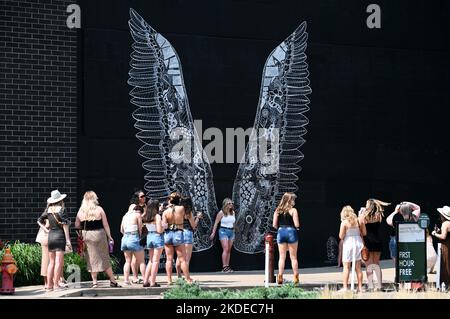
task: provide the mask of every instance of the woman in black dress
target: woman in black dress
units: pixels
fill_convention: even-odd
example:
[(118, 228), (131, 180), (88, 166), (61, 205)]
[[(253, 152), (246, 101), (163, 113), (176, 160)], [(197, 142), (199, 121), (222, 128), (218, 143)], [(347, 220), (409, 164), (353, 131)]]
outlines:
[(441, 219), (442, 223), (441, 230), (437, 232), (435, 231), (432, 232), (432, 235), (439, 239), (441, 244), (441, 249), (440, 272), (440, 284), (445, 283), (447, 287), (450, 286), (450, 237), (448, 234), (450, 231), (450, 206), (445, 206), (437, 209), (441, 215)]
[[(47, 201), (47, 207), (43, 214), (38, 218), (38, 223), (48, 234), (49, 265), (48, 266), (47, 275), (48, 281), (47, 290), (53, 290), (54, 287), (59, 288), (66, 288), (59, 281), (63, 271), (64, 261), (64, 254), (66, 249), (71, 250), (72, 249), (70, 241), (69, 230), (69, 221), (65, 211), (63, 199), (68, 195), (62, 194), (57, 190), (51, 191), (51, 196)], [(48, 230), (45, 226), (46, 221), (47, 219), (50, 226)]]
[[(365, 261), (366, 269), (366, 274), (368, 278), (372, 276), (372, 268), (368, 265), (374, 264), (379, 267), (382, 248), (382, 242), (381, 238), (380, 231), (381, 222), (384, 216), (384, 208), (391, 204), (375, 199), (368, 199), (366, 203), (366, 207), (361, 211), (359, 218), (359, 224), (365, 224), (367, 233), (364, 237), (364, 245), (368, 248), (369, 252), (369, 257), (367, 261)], [(380, 287), (382, 280), (381, 278), (377, 278)], [(381, 268), (380, 270), (380, 277), (381, 277)]]

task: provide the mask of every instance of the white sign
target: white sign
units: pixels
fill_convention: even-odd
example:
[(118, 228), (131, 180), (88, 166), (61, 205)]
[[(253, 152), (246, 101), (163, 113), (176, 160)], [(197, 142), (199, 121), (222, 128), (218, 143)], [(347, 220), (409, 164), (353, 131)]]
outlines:
[(425, 234), (424, 229), (420, 228), (418, 224), (414, 223), (408, 224), (399, 224), (399, 231), (398, 236), (399, 242), (404, 243), (410, 243), (425, 242)]

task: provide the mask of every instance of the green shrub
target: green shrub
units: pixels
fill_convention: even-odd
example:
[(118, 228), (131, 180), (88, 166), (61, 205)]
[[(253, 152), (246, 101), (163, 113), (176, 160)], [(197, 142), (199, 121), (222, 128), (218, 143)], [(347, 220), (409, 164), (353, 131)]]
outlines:
[(182, 280), (178, 280), (175, 286), (167, 290), (164, 294), (164, 299), (283, 299), (287, 298), (292, 299), (314, 299), (319, 297), (318, 292), (306, 291), (300, 288), (296, 287), (292, 284), (284, 285), (280, 287), (269, 287), (271, 288), (260, 287), (252, 288), (240, 291), (238, 290), (233, 291), (228, 289), (212, 290), (202, 290), (197, 282), (196, 283), (189, 285)]
[[(15, 274), (14, 283), (15, 287), (23, 286), (43, 284), (43, 278), (40, 274), (41, 264), (41, 248), (39, 244), (28, 244), (17, 241), (14, 244), (10, 245), (12, 255), (16, 262), (19, 271)], [(81, 281), (88, 281), (92, 280), (90, 274), (87, 270), (86, 261), (77, 254), (75, 253), (70, 253), (64, 255), (64, 277), (67, 278), (70, 274), (67, 269), (70, 264), (74, 264), (79, 266), (81, 271)], [(111, 260), (113, 272), (117, 269), (119, 263), (117, 258), (111, 255)], [(99, 280), (107, 279), (107, 276), (103, 273), (101, 273), (97, 276)], [(5, 250), (0, 250), (0, 261), (3, 256)]]

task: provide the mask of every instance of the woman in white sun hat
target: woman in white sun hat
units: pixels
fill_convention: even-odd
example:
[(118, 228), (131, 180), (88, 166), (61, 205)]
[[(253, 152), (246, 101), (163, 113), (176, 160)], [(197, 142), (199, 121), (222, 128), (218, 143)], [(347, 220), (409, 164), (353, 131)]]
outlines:
[[(48, 233), (48, 241), (49, 261), (47, 273), (48, 284), (47, 285), (47, 290), (53, 290), (53, 288), (67, 288), (59, 280), (62, 274), (64, 263), (64, 254), (66, 250), (71, 250), (72, 249), (70, 241), (69, 230), (69, 221), (64, 206), (64, 198), (68, 195), (62, 194), (57, 190), (53, 190), (50, 197), (47, 200), (47, 207), (38, 220), (39, 227)], [(49, 228), (46, 227), (47, 219), (49, 224)]]
[(437, 209), (441, 216), (442, 224), (440, 232), (433, 231), (432, 235), (441, 240), (441, 246), (440, 279), (441, 283), (444, 282), (448, 287), (450, 284), (450, 236), (447, 235), (450, 230), (450, 206), (445, 206)]

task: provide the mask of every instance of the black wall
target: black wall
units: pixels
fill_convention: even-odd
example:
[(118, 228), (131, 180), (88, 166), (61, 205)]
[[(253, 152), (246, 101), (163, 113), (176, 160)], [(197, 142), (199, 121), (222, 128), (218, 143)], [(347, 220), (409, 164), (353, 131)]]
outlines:
[(52, 190), (57, 188), (68, 195), (66, 203), (70, 217), (75, 217), (77, 206), (77, 110), (78, 106), (77, 81), (77, 54), (78, 43), (77, 30), (66, 28), (66, 7), (75, 1), (57, 0), (21, 1), (0, 1), (0, 236), (0, 240), (34, 242), (38, 229), (36, 222), (38, 217), (46, 207), (46, 201)]
[[(308, 23), (309, 41), (307, 50), (312, 90), (308, 130), (299, 182), (298, 203), (302, 226), (299, 248), (299, 266), (321, 265), (327, 260), (326, 243), (329, 236), (338, 236), (340, 208), (347, 203), (358, 209), (369, 196), (392, 202), (407, 200), (419, 203), (425, 212), (436, 218), (435, 208), (448, 203), (449, 158), (448, 107), (450, 100), (448, 93), (450, 62), (448, 22), (450, 5), (447, 1), (278, 1), (273, 0), (249, 1), (79, 1), (82, 9), (81, 54), (79, 69), (82, 74), (82, 99), (80, 103), (79, 162), (79, 192), (94, 188), (100, 196), (117, 239), (121, 216), (127, 208), (129, 196), (135, 187), (142, 187), (144, 172), (137, 151), (141, 144), (135, 137), (136, 132), (131, 114), (135, 107), (130, 104), (127, 83), (132, 40), (127, 26), (131, 6), (171, 42), (180, 55), (193, 118), (203, 120), (203, 128), (252, 127), (258, 101), (262, 71), (267, 55), (303, 21)], [(212, 164), (217, 200), (230, 196), (237, 166), (233, 164)], [(220, 249), (218, 245), (211, 250), (194, 256), (191, 267), (195, 270), (214, 270), (220, 267)], [(263, 255), (244, 255), (233, 251), (231, 264), (237, 269), (263, 268)], [(366, 25), (366, 6), (374, 2), (381, 6), (382, 29), (368, 29)], [(386, 245), (383, 257), (389, 257)]]

